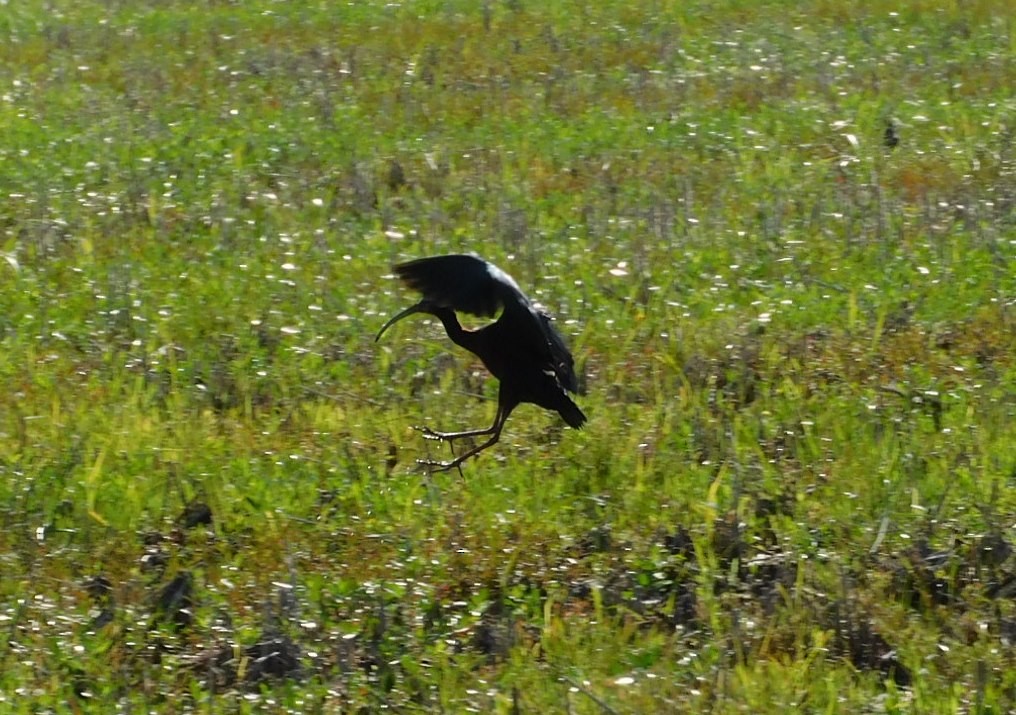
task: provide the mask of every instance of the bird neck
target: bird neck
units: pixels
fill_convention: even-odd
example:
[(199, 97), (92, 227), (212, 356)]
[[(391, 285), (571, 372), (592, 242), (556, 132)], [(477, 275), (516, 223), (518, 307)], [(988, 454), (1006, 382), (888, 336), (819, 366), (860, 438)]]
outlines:
[(459, 346), (472, 351), (474, 344), (475, 332), (464, 329), (459, 322), (453, 309), (446, 308), (438, 308), (433, 310), (433, 314), (441, 321), (450, 339)]

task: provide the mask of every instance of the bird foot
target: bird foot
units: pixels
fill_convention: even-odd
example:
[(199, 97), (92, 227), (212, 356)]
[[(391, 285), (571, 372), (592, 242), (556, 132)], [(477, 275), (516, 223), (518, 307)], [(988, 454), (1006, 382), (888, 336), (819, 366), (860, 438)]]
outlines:
[(418, 431), (422, 432), (424, 438), (429, 440), (442, 441), (448, 440), (448, 433), (444, 433), (436, 431), (426, 426), (415, 426), (414, 429)]
[(445, 462), (433, 460), (417, 459), (416, 464), (426, 467), (429, 472), (442, 472), (458, 468), (461, 475), (461, 466), (462, 460), (453, 460), (449, 462)]

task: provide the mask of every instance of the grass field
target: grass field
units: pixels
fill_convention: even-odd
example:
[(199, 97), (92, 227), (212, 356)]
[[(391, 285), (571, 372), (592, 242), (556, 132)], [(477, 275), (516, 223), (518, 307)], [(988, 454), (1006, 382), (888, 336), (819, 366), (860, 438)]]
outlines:
[[(451, 1), (361, 2), (28, 2), (0, 9), (0, 579), (0, 714), (114, 712), (1008, 713), (1016, 710), (1016, 11), (1003, 0), (870, 2)], [(506, 268), (557, 320), (577, 359), (589, 423), (579, 432), (532, 405), (515, 411), (499, 444), (455, 472), (427, 474), (415, 461), (450, 454), (412, 429), (487, 426), (495, 413), (496, 383), (430, 319), (408, 319), (374, 343), (384, 319), (417, 299), (390, 275), (398, 260), (472, 250)]]

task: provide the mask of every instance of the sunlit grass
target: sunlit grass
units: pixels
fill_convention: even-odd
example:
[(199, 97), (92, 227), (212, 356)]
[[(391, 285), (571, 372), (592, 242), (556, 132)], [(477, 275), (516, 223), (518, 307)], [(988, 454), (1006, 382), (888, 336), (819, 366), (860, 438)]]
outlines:
[[(1013, 656), (1015, 320), (1012, 12), (1005, 2), (968, 3), (478, 3), (9, 4), (0, 18), (0, 227), (0, 566), (0, 711), (419, 710), (522, 712), (1006, 712), (1016, 700)], [(424, 474), (414, 460), (447, 456), (412, 427), (463, 428), (491, 423), (497, 388), (478, 363), (421, 316), (373, 342), (384, 318), (413, 300), (388, 271), (398, 259), (471, 250), (499, 264), (556, 316), (582, 374), (587, 428), (573, 432), (533, 405), (518, 408), (497, 447), (450, 474)], [(901, 138), (895, 149), (883, 145), (889, 120)]]

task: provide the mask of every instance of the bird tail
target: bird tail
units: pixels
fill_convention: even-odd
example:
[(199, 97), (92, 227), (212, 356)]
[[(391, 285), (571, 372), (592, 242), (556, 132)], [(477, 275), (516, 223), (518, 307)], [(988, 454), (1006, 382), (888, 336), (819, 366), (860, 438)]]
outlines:
[(573, 428), (579, 429), (588, 419), (578, 406), (566, 395), (562, 395), (564, 401), (558, 407), (558, 411), (561, 416), (568, 425)]

